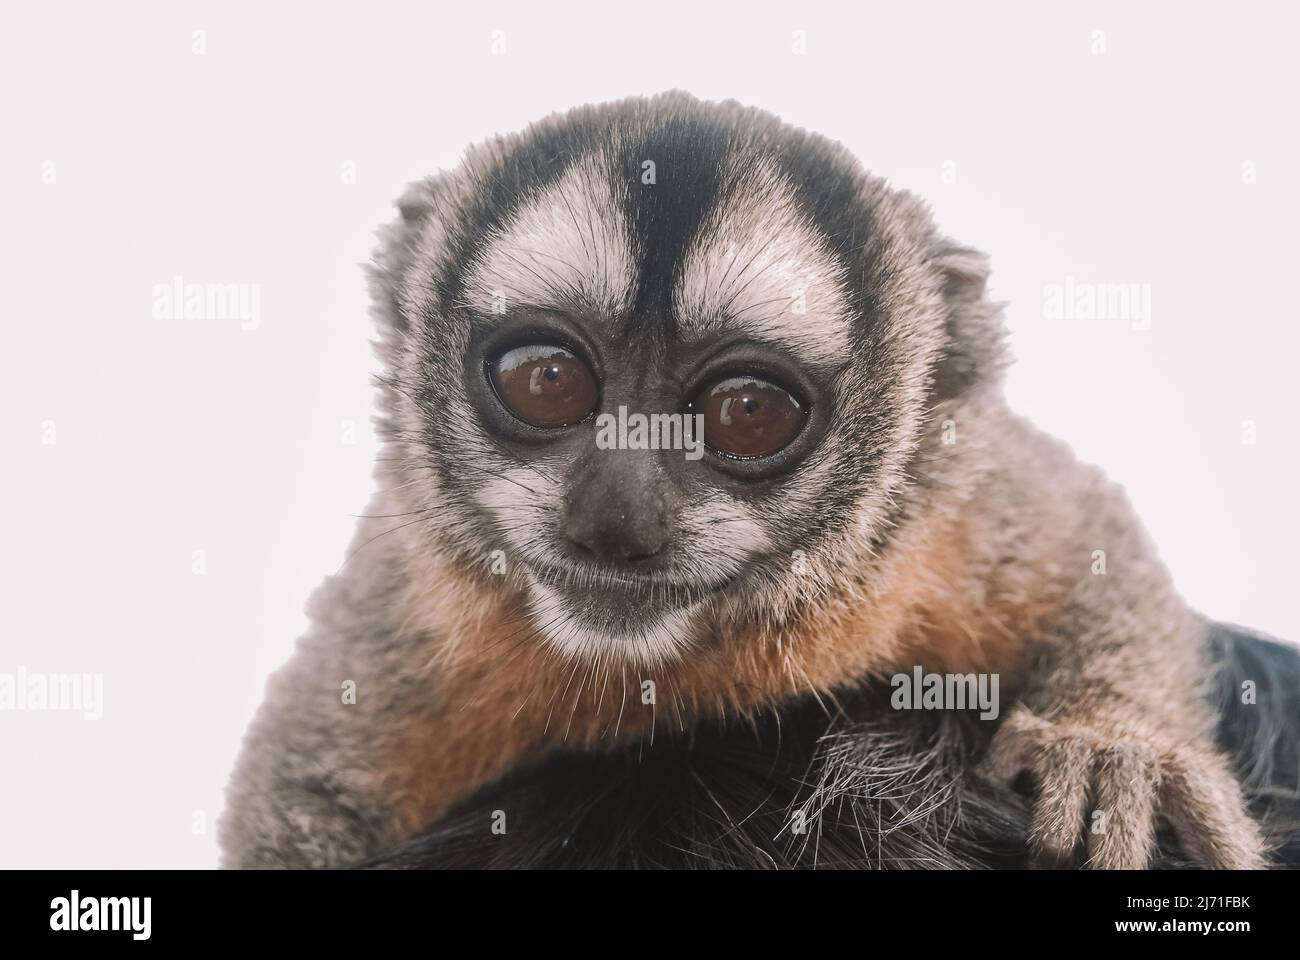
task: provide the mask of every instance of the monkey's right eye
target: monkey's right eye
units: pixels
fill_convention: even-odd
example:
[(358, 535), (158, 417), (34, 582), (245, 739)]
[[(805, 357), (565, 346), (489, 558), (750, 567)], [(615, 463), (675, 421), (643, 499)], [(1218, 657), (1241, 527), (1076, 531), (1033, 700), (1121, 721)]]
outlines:
[(595, 408), (600, 395), (595, 375), (585, 362), (566, 349), (552, 344), (531, 344), (504, 351), (488, 363), (489, 376), (498, 398), (514, 416), (535, 427), (555, 428), (573, 425), (585, 419)]

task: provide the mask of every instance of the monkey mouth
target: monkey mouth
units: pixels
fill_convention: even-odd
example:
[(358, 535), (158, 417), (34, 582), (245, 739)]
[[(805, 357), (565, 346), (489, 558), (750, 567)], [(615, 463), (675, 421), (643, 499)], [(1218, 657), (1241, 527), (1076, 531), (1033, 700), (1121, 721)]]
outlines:
[(573, 570), (546, 566), (530, 569), (527, 575), (530, 613), (538, 639), (564, 657), (599, 662), (661, 663), (678, 657), (695, 642), (708, 611), (707, 599), (721, 588), (587, 568)]
[(539, 584), (577, 605), (598, 606), (603, 612), (616, 612), (628, 615), (664, 611), (694, 606), (719, 593), (731, 583), (731, 578), (717, 583), (703, 583), (676, 578), (639, 575), (586, 566), (569, 568), (548, 564), (529, 564), (530, 573)]

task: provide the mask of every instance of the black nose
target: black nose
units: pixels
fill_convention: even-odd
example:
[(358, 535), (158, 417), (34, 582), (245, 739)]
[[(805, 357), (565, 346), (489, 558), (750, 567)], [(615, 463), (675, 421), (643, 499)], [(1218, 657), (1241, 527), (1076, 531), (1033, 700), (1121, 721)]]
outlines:
[(566, 500), (564, 531), (577, 556), (613, 564), (643, 564), (663, 551), (671, 536), (670, 508), (664, 489), (664, 480), (651, 460), (639, 451), (601, 451), (596, 452), (586, 469), (580, 472)]

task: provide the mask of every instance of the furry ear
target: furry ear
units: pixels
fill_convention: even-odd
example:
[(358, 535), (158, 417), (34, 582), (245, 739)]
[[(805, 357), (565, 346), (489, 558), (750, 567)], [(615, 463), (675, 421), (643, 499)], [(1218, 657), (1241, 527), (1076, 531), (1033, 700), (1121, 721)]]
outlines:
[(445, 195), (444, 176), (430, 176), (409, 184), (395, 203), (400, 217), (378, 231), (379, 245), (367, 269), (372, 299), (372, 311), (382, 342), (399, 340), (409, 334), (410, 328), (402, 287), (408, 269), (417, 256), (417, 248), (423, 245), (425, 258), (439, 250), (445, 241), (445, 224), (438, 223), (444, 215)]
[(428, 177), (410, 183), (396, 202), (402, 221), (408, 225), (415, 225), (432, 214), (436, 207), (436, 198), (437, 194), (435, 178)]
[(946, 340), (942, 358), (936, 369), (932, 389), (932, 402), (938, 402), (962, 395), (978, 384), (997, 381), (1007, 363), (1004, 327), (1002, 321), (1002, 304), (989, 301), (987, 294), (987, 283), (990, 272), (988, 255), (941, 238), (930, 260), (941, 276), (942, 292), (947, 311), (945, 326)]

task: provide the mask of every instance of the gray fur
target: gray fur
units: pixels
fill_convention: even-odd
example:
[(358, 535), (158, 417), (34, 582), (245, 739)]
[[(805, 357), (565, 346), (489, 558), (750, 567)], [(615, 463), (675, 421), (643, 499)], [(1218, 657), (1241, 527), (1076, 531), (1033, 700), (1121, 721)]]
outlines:
[[(399, 201), (400, 219), (383, 231), (371, 276), (381, 356), (378, 491), (345, 568), (316, 594), (309, 634), (271, 683), (231, 782), (221, 841), (230, 866), (339, 865), (379, 854), (483, 785), (562, 749), (595, 749), (734, 714), (749, 715), (808, 693), (831, 700), (873, 676), (928, 659), (978, 662), (1005, 675), (1009, 709), (982, 768), (995, 782), (1029, 771), (1041, 780), (1031, 839), (1040, 860), (1064, 863), (1086, 841), (1095, 866), (1140, 866), (1148, 858), (1156, 812), (1202, 837), (1196, 852), (1210, 866), (1255, 866), (1261, 848), (1201, 707), (1203, 623), (1179, 599), (1119, 490), (1007, 410), (999, 383), (1006, 360), (999, 307), (986, 298), (987, 260), (937, 234), (921, 201), (869, 175), (839, 146), (751, 109), (672, 95), (580, 109), (472, 149), (459, 169), (413, 185)], [(604, 403), (678, 404), (682, 374), (698, 363), (709, 333), (744, 328), (744, 316), (684, 317), (680, 285), (733, 199), (758, 182), (786, 193), (787, 230), (735, 253), (740, 274), (793, 234), (806, 262), (834, 265), (816, 289), (818, 341), (843, 332), (848, 349), (837, 361), (817, 352), (797, 325), (776, 349), (814, 395), (805, 443), (765, 474), (739, 475), (737, 464), (698, 469), (666, 457), (596, 457), (588, 430), (537, 445), (484, 400), (478, 359), (493, 332), (538, 310), (563, 315), (595, 343), (606, 371)], [(631, 593), (605, 568), (575, 563), (541, 590), (538, 568), (559, 562), (566, 511), (620, 509), (619, 497), (653, 496), (675, 535)], [(549, 251), (519, 238), (522, 212), (549, 196), (564, 281), (541, 277)], [(609, 224), (604, 198), (566, 227), (566, 174), (585, 162), (598, 172), (575, 181), (620, 205), (625, 224)], [(1083, 835), (1090, 796), (1100, 796), (1115, 828), (1101, 837)], [(647, 717), (635, 695), (647, 670), (659, 680), (664, 706)], [(503, 315), (485, 312), (486, 276), (505, 290)], [(1090, 572), (1093, 550), (1105, 550), (1111, 567), (1103, 577)], [(339, 684), (357, 681), (357, 704), (340, 705)], [(653, 190), (640, 179), (645, 159), (658, 162)], [(758, 330), (780, 329), (789, 317), (765, 314)], [(503, 576), (490, 569), (494, 550), (511, 559)]]

